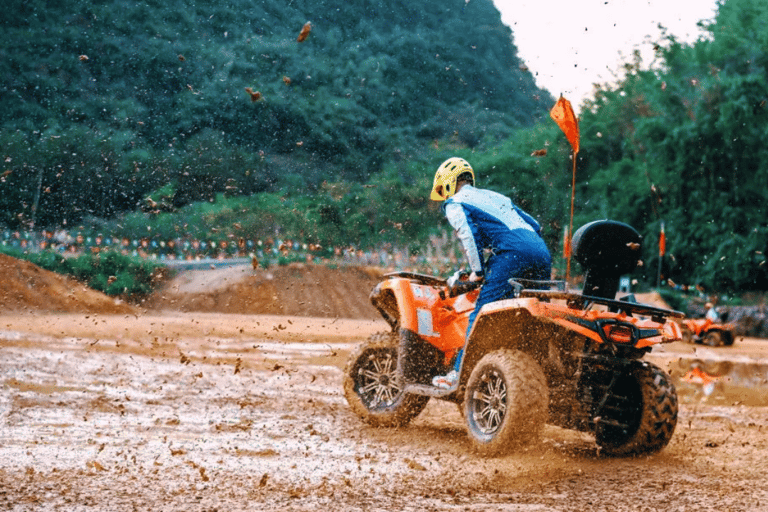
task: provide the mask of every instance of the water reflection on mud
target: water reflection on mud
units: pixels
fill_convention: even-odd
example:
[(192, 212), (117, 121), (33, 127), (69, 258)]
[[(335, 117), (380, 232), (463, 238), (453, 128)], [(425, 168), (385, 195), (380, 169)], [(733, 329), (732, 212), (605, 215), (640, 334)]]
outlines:
[(714, 404), (729, 405), (768, 406), (768, 363), (709, 359), (682, 357), (675, 362), (670, 363), (668, 368), (676, 385), (680, 401), (684, 403), (706, 402)]

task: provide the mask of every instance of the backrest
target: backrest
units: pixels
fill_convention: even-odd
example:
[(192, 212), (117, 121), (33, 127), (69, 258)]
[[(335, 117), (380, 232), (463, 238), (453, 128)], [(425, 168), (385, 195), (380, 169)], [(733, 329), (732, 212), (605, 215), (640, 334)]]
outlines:
[(585, 271), (584, 295), (614, 299), (618, 290), (620, 276), (631, 272), (637, 267), (641, 256), (641, 247), (642, 237), (635, 229), (628, 225), (620, 222), (609, 220), (598, 220), (584, 225), (574, 233), (572, 241), (573, 257), (581, 264)]

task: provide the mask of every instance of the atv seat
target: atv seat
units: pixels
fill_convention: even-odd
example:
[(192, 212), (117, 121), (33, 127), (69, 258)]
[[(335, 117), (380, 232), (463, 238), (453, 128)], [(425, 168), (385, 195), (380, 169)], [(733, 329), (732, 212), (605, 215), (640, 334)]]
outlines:
[(642, 237), (635, 229), (628, 225), (620, 222), (608, 220), (601, 220), (591, 222), (583, 226), (575, 232), (572, 240), (573, 256), (583, 266), (585, 277), (582, 295), (611, 299), (614, 299), (619, 289), (619, 282), (621, 275), (632, 272), (638, 265), (641, 255), (641, 247)]
[(619, 289), (619, 280), (621, 275), (632, 272), (639, 264), (642, 236), (632, 227), (616, 221), (602, 220), (592, 222), (583, 226), (575, 232), (572, 243), (574, 257), (583, 267), (585, 278), (582, 294), (567, 292), (564, 281), (534, 281), (519, 279), (510, 279), (510, 283), (515, 289), (515, 295), (519, 297), (533, 297), (546, 301), (553, 299), (566, 300), (570, 308), (582, 309), (592, 304), (600, 304), (606, 306), (613, 312), (623, 311), (629, 315), (636, 314), (651, 316), (654, 321), (663, 322), (666, 317), (684, 318), (684, 313), (638, 303), (631, 294), (618, 300), (614, 299)]

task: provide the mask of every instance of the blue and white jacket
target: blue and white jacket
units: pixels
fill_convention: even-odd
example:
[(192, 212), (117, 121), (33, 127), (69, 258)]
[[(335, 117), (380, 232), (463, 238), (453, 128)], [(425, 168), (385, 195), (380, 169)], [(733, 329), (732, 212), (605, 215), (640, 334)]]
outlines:
[(549, 253), (541, 237), (541, 228), (538, 222), (512, 202), (508, 197), (490, 190), (478, 189), (466, 183), (457, 193), (443, 203), (443, 210), (451, 226), (456, 230), (464, 248), (472, 271), (483, 272), (483, 249), (490, 249), (496, 254), (508, 251), (516, 252), (528, 260), (526, 256), (537, 257), (542, 251)]

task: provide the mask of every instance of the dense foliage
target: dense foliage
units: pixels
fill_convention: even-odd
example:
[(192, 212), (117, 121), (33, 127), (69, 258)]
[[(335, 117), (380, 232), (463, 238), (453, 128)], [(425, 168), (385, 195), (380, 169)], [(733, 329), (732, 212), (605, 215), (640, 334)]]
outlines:
[[(413, 0), (408, 2), (377, 0), (302, 0), (133, 2), (124, 0), (54, 2), (43, 0), (10, 0), (0, 21), (0, 89), (0, 141), (4, 162), (0, 196), (0, 222), (9, 226), (74, 224), (87, 215), (108, 218), (125, 211), (156, 208), (153, 193), (162, 187), (171, 192), (165, 210), (199, 200), (214, 200), (218, 192), (244, 196), (266, 191), (295, 194), (313, 193), (325, 181), (366, 182), (389, 162), (420, 159), (433, 141), (452, 138), (465, 148), (506, 137), (515, 127), (528, 126), (545, 114), (552, 97), (536, 87), (531, 73), (519, 61), (511, 33), (490, 0)], [(297, 42), (297, 36), (307, 20), (313, 28), (305, 41)], [(255, 102), (245, 88), (260, 96)]]
[[(768, 33), (768, 3), (756, 0), (729, 0), (721, 5), (715, 20), (707, 27), (709, 36), (690, 46), (678, 43), (672, 35), (658, 47), (657, 57), (661, 65), (643, 71), (638, 62), (628, 63), (626, 78), (616, 87), (600, 89), (583, 114), (579, 188), (581, 220), (597, 217), (612, 217), (642, 228), (647, 240), (657, 242), (662, 221), (665, 225), (668, 252), (663, 273), (678, 282), (704, 285), (711, 290), (768, 289), (768, 270), (765, 256), (768, 249), (768, 123)], [(649, 271), (658, 265), (658, 252), (648, 251)]]

